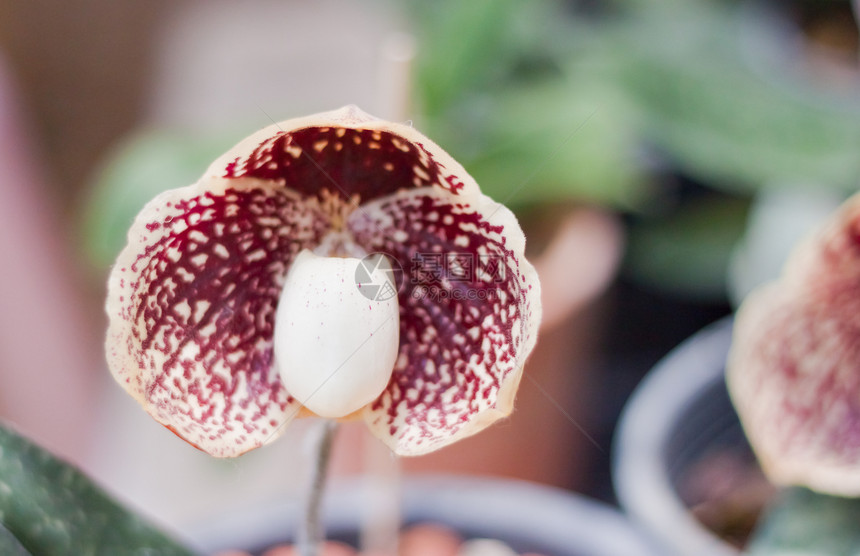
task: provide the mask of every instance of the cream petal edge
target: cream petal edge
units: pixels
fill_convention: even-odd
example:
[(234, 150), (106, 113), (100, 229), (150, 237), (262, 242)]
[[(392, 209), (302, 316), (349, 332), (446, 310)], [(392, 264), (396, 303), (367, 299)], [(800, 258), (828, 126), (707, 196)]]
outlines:
[[(454, 434), (442, 441), (416, 447), (400, 445), (397, 438), (389, 434), (389, 425), (385, 422), (373, 423), (376, 414), (367, 405), (362, 413), (370, 431), (395, 453), (400, 456), (418, 456), (433, 452), (482, 431), (495, 422), (510, 415), (513, 410), (516, 393), (523, 375), (525, 362), (533, 350), (536, 343), (542, 315), (540, 282), (536, 269), (525, 257), (526, 238), (515, 215), (506, 207), (479, 193), (474, 199), (468, 199), (480, 214), (485, 215), (491, 225), (503, 227), (507, 247), (515, 254), (520, 265), (520, 271), (523, 277), (522, 282), (526, 289), (526, 304), (531, 312), (530, 317), (524, 319), (523, 335), (525, 339), (517, 356), (516, 365), (500, 386), (497, 399), (492, 406), (478, 414), (463, 427)], [(471, 177), (464, 173), (459, 176), (474, 183)], [(460, 197), (446, 193), (452, 198), (458, 199)], [(439, 194), (437, 189), (434, 194)]]
[(458, 196), (467, 197), (481, 194), (477, 184), (459, 163), (433, 141), (409, 125), (379, 119), (366, 113), (354, 105), (348, 105), (339, 109), (282, 121), (268, 126), (243, 139), (226, 153), (214, 161), (207, 170), (205, 176), (223, 176), (227, 166), (236, 159), (249, 155), (264, 141), (279, 133), (289, 132), (310, 127), (341, 127), (349, 129), (374, 130), (393, 133), (412, 143), (421, 144), (432, 156), (434, 161), (444, 167), (446, 175), (455, 175), (463, 181), (464, 187)]
[[(108, 368), (116, 381), (151, 417), (164, 426), (173, 425), (159, 418), (152, 405), (146, 398), (146, 392), (135, 386), (134, 379), (141, 371), (131, 355), (123, 348), (128, 338), (129, 329), (132, 325), (129, 321), (119, 316), (124, 304), (121, 299), (133, 295), (133, 290), (120, 269), (132, 267), (142, 250), (147, 244), (145, 237), (153, 235), (145, 226), (159, 217), (159, 212), (170, 202), (192, 199), (204, 193), (222, 194), (226, 189), (250, 189), (275, 187), (270, 181), (246, 178), (234, 179), (204, 176), (194, 184), (165, 191), (150, 200), (138, 214), (127, 234), (127, 242), (110, 271), (105, 306), (108, 319), (108, 329), (105, 342)], [(217, 457), (233, 457), (270, 443), (282, 435), (288, 425), (299, 412), (300, 404), (293, 399), (279, 415), (283, 420), (274, 433), (267, 435), (260, 443), (254, 443), (240, 452), (214, 454), (205, 446), (193, 442), (198, 448)]]

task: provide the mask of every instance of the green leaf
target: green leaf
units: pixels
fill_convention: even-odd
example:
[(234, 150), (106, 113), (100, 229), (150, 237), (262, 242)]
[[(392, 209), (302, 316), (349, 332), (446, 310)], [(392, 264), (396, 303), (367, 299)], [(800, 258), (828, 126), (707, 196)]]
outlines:
[(24, 548), (13, 534), (0, 523), (0, 554), (8, 556), (28, 556), (33, 554)]
[[(43, 556), (74, 554), (78, 556), (154, 556), (191, 555), (191, 552), (118, 504), (80, 472), (7, 428), (0, 427), (0, 522), (4, 529), (0, 530), (0, 548), (3, 554), (31, 553)], [(12, 539), (16, 539), (20, 546), (16, 548)]]
[(167, 131), (140, 132), (127, 138), (108, 159), (97, 180), (84, 217), (83, 226), (87, 255), (97, 266), (106, 267), (113, 263), (126, 241), (127, 233), (135, 217), (147, 202), (163, 191), (194, 184), (215, 159), (235, 144), (237, 140), (247, 134), (247, 130), (238, 134), (234, 131), (205, 134), (185, 134)]
[(803, 488), (791, 488), (782, 493), (760, 522), (745, 553), (754, 556), (857, 556), (860, 552), (860, 499), (841, 498), (819, 494)]
[(745, 229), (749, 204), (748, 200), (712, 195), (703, 199), (687, 202), (675, 213), (635, 223), (630, 232), (625, 270), (636, 281), (654, 288), (693, 299), (722, 301), (727, 293), (727, 271), (731, 256)]
[(633, 209), (650, 197), (651, 189), (641, 164), (633, 112), (629, 100), (608, 80), (600, 63), (591, 22), (577, 17), (556, 1), (525, 2), (443, 0), (439, 2), (411, 2), (420, 40), (416, 91), (423, 114), (421, 129), (447, 150), (475, 177), (485, 194), (512, 206), (563, 200), (583, 201)]
[[(454, 149), (460, 153), (460, 160), (489, 196), (505, 204), (567, 200), (584, 201), (632, 209), (652, 194), (638, 155), (637, 139), (629, 121), (630, 107), (612, 90), (593, 80), (554, 79), (541, 84), (509, 89), (486, 100), (495, 116), (476, 114), (483, 124), (479, 132), (471, 135), (462, 134)], [(467, 137), (475, 143), (473, 152), (462, 141)], [(464, 114), (461, 123), (475, 118)]]
[(468, 95), (470, 91), (485, 89), (489, 85), (506, 79), (519, 57), (534, 50), (537, 35), (527, 30), (541, 18), (541, 12), (549, 3), (540, 1), (537, 6), (510, 0), (472, 0), (468, 2), (457, 0), (443, 0), (434, 2), (410, 2), (420, 41), (417, 64), (417, 91), (423, 113), (430, 116), (443, 113), (456, 101)]
[(768, 36), (765, 24), (750, 17), (742, 28), (738, 12), (712, 2), (645, 9), (610, 28), (605, 38), (621, 84), (642, 111), (647, 138), (664, 151), (689, 174), (718, 187), (748, 192), (766, 184), (807, 184), (852, 190), (860, 179), (860, 99), (849, 97), (837, 99), (808, 82), (785, 78), (782, 82), (764, 76), (749, 63), (745, 36)]

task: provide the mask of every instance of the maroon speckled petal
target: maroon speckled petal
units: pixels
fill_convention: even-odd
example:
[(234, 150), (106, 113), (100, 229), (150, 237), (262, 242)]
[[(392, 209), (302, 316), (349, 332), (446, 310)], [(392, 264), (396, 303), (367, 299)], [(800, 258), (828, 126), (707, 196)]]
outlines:
[(307, 196), (319, 196), (324, 189), (348, 199), (357, 196), (362, 203), (402, 190), (435, 185), (454, 194), (474, 192), (478, 187), (473, 184), (467, 192), (460, 166), (447, 156), (438, 156), (443, 151), (409, 126), (378, 120), (352, 106), (337, 111), (281, 123), (267, 128), (252, 136), (210, 167), (212, 175), (231, 177), (249, 177), (275, 181)]
[(746, 300), (737, 317), (733, 345), (728, 367), (728, 382), (731, 394), (748, 436), (767, 474), (776, 483), (802, 485), (827, 493), (849, 496), (860, 496), (860, 196), (847, 203), (823, 229), (794, 252), (781, 280), (754, 293)]
[(153, 417), (193, 445), (215, 456), (235, 456), (261, 445), (276, 437), (297, 410), (297, 404), (288, 396), (273, 365), (272, 339), (276, 304), (289, 263), (302, 248), (316, 245), (329, 224), (316, 205), (301, 202), (295, 193), (270, 183), (247, 179), (231, 180), (208, 178), (191, 187), (166, 192), (150, 202), (137, 219), (129, 234), (129, 244), (117, 261), (110, 278), (107, 311), (110, 319), (107, 346), (110, 369), (120, 384), (142, 404)]
[(400, 351), (389, 386), (377, 401), (365, 409), (365, 417), (372, 431), (400, 455), (418, 455), (438, 449), (477, 432), (510, 413), (524, 362), (535, 342), (540, 313), (539, 286), (533, 267), (523, 258), (524, 238), (514, 217), (508, 210), (480, 194), (464, 203), (461, 197), (448, 194), (438, 188), (426, 188), (393, 195), (361, 208), (349, 221), (357, 241), (369, 251), (381, 251), (395, 258), (405, 271), (404, 285), (400, 292)]

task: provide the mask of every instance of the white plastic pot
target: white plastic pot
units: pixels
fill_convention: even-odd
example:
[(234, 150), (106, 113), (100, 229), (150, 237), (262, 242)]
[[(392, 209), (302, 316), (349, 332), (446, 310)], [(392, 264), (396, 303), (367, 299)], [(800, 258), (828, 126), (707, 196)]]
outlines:
[[(663, 556), (620, 512), (606, 505), (559, 489), (511, 480), (445, 476), (407, 480), (404, 486), (402, 505), (405, 523), (433, 522), (450, 526), (466, 538), (493, 538), (503, 541), (519, 552), (537, 552), (550, 556)], [(294, 502), (280, 501), (232, 512), (196, 528), (187, 539), (204, 555), (232, 547), (258, 551), (275, 544), (288, 542), (298, 520), (299, 508)], [(368, 492), (359, 484), (334, 485), (326, 497), (324, 512), (327, 538), (354, 540), (362, 512), (368, 499)]]
[(732, 321), (728, 318), (711, 325), (684, 342), (660, 362), (639, 385), (623, 411), (614, 443), (613, 464), (613, 480), (620, 503), (634, 521), (664, 547), (664, 556), (736, 556), (738, 551), (700, 524), (691, 513), (678, 491), (679, 478), (694, 464), (715, 451), (726, 447), (748, 451), (746, 440), (727, 393), (724, 381), (724, 367), (731, 340)]

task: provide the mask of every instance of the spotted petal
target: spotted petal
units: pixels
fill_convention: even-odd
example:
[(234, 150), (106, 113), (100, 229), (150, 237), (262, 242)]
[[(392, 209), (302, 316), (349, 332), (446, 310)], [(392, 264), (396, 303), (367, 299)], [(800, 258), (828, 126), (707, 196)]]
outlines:
[(425, 187), (439, 188), (457, 195), (475, 195), (479, 187), (450, 156), (410, 126), (375, 119), (352, 105), (336, 111), (287, 121), (267, 127), (246, 139), (214, 163), (209, 170), (210, 175), (236, 177), (250, 177), (268, 180), (288, 187), (306, 196), (320, 196), (324, 190), (349, 198), (357, 197), (362, 203), (402, 190)]
[(298, 404), (291, 400), (272, 368), (272, 340), (275, 307), (289, 262), (302, 248), (318, 244), (329, 224), (321, 213), (288, 190), (261, 180), (208, 178), (191, 187), (166, 192), (147, 204), (129, 233), (129, 243), (114, 266), (109, 283), (107, 310), (110, 320), (107, 347), (109, 365), (116, 379), (159, 421), (187, 441), (216, 456), (235, 456), (273, 439), (296, 412)]
[(351, 224), (357, 238), (368, 250), (384, 252), (396, 258), (406, 273), (400, 293), (401, 348), (389, 386), (379, 398), (365, 409), (365, 418), (373, 432), (400, 455), (422, 455), (476, 433), (511, 412), (526, 358), (534, 345), (540, 316), (539, 285), (534, 268), (523, 258), (525, 239), (511, 211), (478, 193), (468, 196), (448, 194), (441, 188), (423, 188), (380, 199), (355, 214)]
[(745, 302), (738, 315), (728, 370), (728, 382), (731, 394), (748, 436), (766, 472), (776, 483), (806, 486), (825, 493), (850, 496), (860, 496), (860, 197), (856, 196), (845, 204), (824, 228), (794, 252), (780, 281), (753, 293)]

